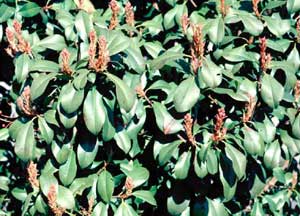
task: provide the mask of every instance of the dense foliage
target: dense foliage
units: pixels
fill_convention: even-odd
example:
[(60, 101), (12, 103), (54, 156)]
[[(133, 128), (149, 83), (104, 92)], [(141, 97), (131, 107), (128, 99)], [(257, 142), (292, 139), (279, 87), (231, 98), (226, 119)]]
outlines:
[(131, 0), (108, 1), (68, 0), (29, 1), (25, 0), (0, 0), (1, 79), (6, 80), (1, 82), (0, 147), (0, 215), (113, 215), (117, 216), (150, 215), (300, 215), (300, 187), (298, 177), (300, 168), (300, 72), (300, 17), (300, 0), (243, 0), (218, 0), (202, 1), (161, 0), (153, 1)]

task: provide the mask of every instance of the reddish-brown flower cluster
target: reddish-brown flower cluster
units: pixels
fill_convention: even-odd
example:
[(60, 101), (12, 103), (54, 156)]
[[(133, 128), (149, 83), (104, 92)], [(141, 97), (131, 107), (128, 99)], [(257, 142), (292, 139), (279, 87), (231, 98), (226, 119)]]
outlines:
[(62, 72), (67, 73), (65, 74), (71, 75), (73, 73), (70, 67), (70, 54), (67, 49), (64, 48), (60, 54), (60, 55), (62, 59), (62, 66), (61, 68)]
[(300, 16), (299, 17), (298, 15), (296, 24), (297, 38), (297, 43), (300, 43)]
[(258, 5), (260, 1), (261, 0), (252, 0), (252, 7), (255, 14), (259, 19), (261, 15), (260, 14), (259, 10), (258, 9)]
[(298, 102), (300, 97), (300, 80), (297, 80), (296, 84), (294, 88), (294, 98), (296, 102)]
[(182, 15), (181, 18), (181, 24), (184, 35), (185, 34), (187, 33), (187, 30), (190, 23), (190, 18), (189, 20), (188, 13), (187, 15), (186, 13)]
[(131, 177), (127, 177), (125, 182), (126, 194), (129, 194), (127, 195), (131, 194), (134, 187), (133, 179)]
[(193, 126), (193, 119), (192, 119), (190, 114), (189, 113), (184, 116), (184, 126), (186, 133), (187, 137), (189, 141), (192, 145), (196, 145), (195, 136), (194, 138), (192, 130)]
[(146, 93), (141, 85), (137, 85), (135, 89), (136, 92), (139, 97), (144, 98), (152, 107), (152, 103), (151, 100), (147, 97)]
[(220, 11), (223, 17), (225, 17), (227, 13), (227, 7), (225, 3), (225, 0), (220, 0)]
[(191, 62), (192, 68), (195, 74), (197, 73), (198, 69), (202, 66), (202, 62), (204, 54), (204, 50), (205, 42), (203, 41), (202, 30), (202, 26), (199, 24), (195, 25), (192, 25), (193, 33), (193, 44), (191, 48), (192, 64)]
[(225, 137), (227, 130), (227, 128), (223, 127), (224, 121), (224, 119), (227, 117), (225, 111), (224, 107), (217, 110), (219, 111), (218, 112), (216, 116), (215, 115), (216, 120), (214, 128), (214, 133), (212, 137), (213, 141), (217, 142), (221, 141)]
[[(96, 33), (95, 31), (91, 31), (89, 35), (90, 42), (89, 49), (88, 54), (89, 52), (89, 68), (94, 70), (98, 72), (102, 72), (106, 70), (109, 62), (110, 60), (109, 52), (107, 47), (107, 43), (105, 38), (104, 36), (100, 36), (97, 42), (97, 39)], [(97, 47), (97, 43), (98, 43), (98, 57), (96, 58)]]
[(134, 25), (135, 20), (133, 8), (130, 2), (128, 1), (125, 6), (125, 12), (126, 22), (129, 26), (133, 27)]
[(264, 37), (263, 37), (259, 39), (260, 41), (260, 46), (259, 44), (260, 50), (260, 57), (261, 69), (264, 73), (266, 72), (268, 68), (272, 58), (270, 54), (268, 52), (268, 54), (266, 53), (267, 45), (267, 39)]
[(118, 18), (118, 14), (120, 10), (120, 9), (116, 0), (111, 0), (109, 4), (109, 6), (112, 11), (112, 17), (111, 17), (109, 29), (111, 30), (115, 28), (118, 24), (119, 23)]
[(54, 184), (52, 184), (49, 189), (47, 196), (48, 202), (48, 204), (51, 210), (55, 216), (62, 216), (64, 214), (65, 210), (64, 208), (58, 206), (56, 202), (57, 200), (56, 188)]
[(255, 109), (256, 103), (253, 96), (249, 95), (249, 101), (247, 103), (245, 109), (246, 107), (246, 111), (243, 115), (242, 121), (245, 123), (249, 121), (251, 118)]
[(32, 106), (31, 102), (31, 98), (30, 87), (28, 86), (26, 86), (23, 91), (21, 95), (17, 98), (17, 105), (21, 112), (28, 116), (32, 116), (36, 115), (36, 111), (35, 110)]
[(21, 29), (22, 27), (21, 23), (14, 19), (13, 24), (14, 31), (13, 31), (8, 27), (7, 27), (5, 32), (9, 44), (7, 48), (5, 49), (8, 54), (12, 57), (18, 52), (26, 53), (31, 55), (31, 47), (28, 41), (27, 41), (23, 38)]
[(28, 180), (33, 188), (36, 187), (34, 188), (39, 188), (39, 182), (37, 176), (38, 178), (38, 174), (37, 165), (33, 162), (31, 160), (27, 168), (28, 178)]

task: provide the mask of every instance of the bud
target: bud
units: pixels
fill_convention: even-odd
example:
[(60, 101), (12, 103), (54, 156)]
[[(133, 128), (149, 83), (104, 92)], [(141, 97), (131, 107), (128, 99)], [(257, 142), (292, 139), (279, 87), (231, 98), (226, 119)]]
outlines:
[(39, 182), (37, 178), (38, 174), (37, 165), (31, 161), (30, 162), (28, 168), (27, 166), (28, 180), (33, 188), (36, 187), (34, 188), (39, 188)]
[(252, 0), (252, 7), (254, 12), (257, 17), (260, 17), (261, 16), (259, 11), (258, 8), (258, 3), (261, 1), (259, 0)]
[(183, 32), (185, 35), (187, 33), (187, 29), (189, 25), (190, 21), (188, 15), (189, 14), (183, 14), (181, 17), (181, 24)]
[(120, 9), (118, 5), (116, 0), (111, 0), (109, 4), (109, 6), (112, 11), (112, 17), (111, 17), (109, 29), (112, 30), (118, 25), (118, 14)]

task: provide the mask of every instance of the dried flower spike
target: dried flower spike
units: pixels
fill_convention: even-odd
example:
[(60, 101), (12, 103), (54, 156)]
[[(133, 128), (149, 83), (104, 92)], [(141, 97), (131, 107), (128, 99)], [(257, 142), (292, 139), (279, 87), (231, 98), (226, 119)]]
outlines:
[(266, 53), (267, 43), (267, 39), (264, 37), (263, 37), (259, 39), (260, 41), (260, 46), (259, 44), (260, 50), (260, 59), (261, 69), (264, 73), (266, 72), (268, 68), (272, 58), (271, 55)]
[(109, 29), (111, 30), (115, 29), (115, 28), (118, 24), (118, 14), (120, 9), (116, 0), (111, 0), (109, 4), (109, 6), (112, 11), (112, 17), (111, 17)]
[(47, 196), (48, 202), (48, 204), (51, 210), (54, 214), (56, 216), (62, 216), (64, 214), (65, 210), (64, 208), (58, 206), (56, 202), (57, 200), (56, 188), (54, 184), (52, 184), (49, 189), (48, 192)]
[(38, 177), (38, 173), (37, 166), (34, 162), (30, 161), (28, 168), (27, 166), (28, 180), (33, 188), (39, 188), (39, 182), (37, 178)]
[(73, 73), (70, 67), (70, 54), (66, 48), (64, 48), (60, 54), (60, 55), (62, 59), (62, 66), (61, 68), (62, 72), (67, 73), (65, 74), (71, 75)]
[(185, 34), (187, 33), (188, 25), (189, 27), (190, 21), (188, 15), (189, 14), (183, 14), (181, 17), (181, 24), (184, 35)]
[(252, 0), (252, 7), (255, 14), (259, 19), (261, 16), (261, 15), (258, 9), (258, 5), (260, 1), (261, 0)]
[(227, 130), (224, 126), (223, 128), (224, 120), (227, 117), (225, 112), (224, 108), (220, 108), (219, 110), (218, 108), (218, 112), (215, 118), (216, 118), (216, 120), (214, 128), (214, 132), (213, 137), (212, 136), (213, 141), (218, 142), (222, 140), (225, 137)]
[(102, 72), (106, 70), (109, 62), (110, 60), (109, 52), (107, 47), (107, 43), (105, 38), (104, 36), (100, 36), (98, 40), (98, 58), (95, 65), (96, 66), (96, 70), (98, 73), (98, 71)]
[(88, 53), (89, 55), (89, 68), (93, 69), (96, 68), (95, 63), (96, 52), (97, 46), (97, 36), (95, 30), (93, 30), (89, 33), (89, 37), (90, 41)]
[(193, 126), (193, 119), (192, 119), (190, 114), (189, 113), (185, 115), (184, 118), (184, 126), (186, 133), (187, 136), (189, 141), (192, 145), (196, 145), (196, 142), (194, 137), (193, 134), (192, 130)]
[(192, 63), (191, 61), (192, 68), (195, 74), (197, 73), (198, 67), (199, 69), (202, 65), (202, 61), (204, 54), (204, 48), (205, 44), (202, 38), (202, 26), (199, 24), (195, 25), (192, 25), (193, 33), (193, 43), (191, 49)]
[(243, 114), (243, 119), (242, 119), (244, 123), (248, 122), (251, 118), (255, 109), (256, 103), (253, 96), (249, 95), (249, 101), (246, 105), (246, 113)]
[(17, 105), (21, 112), (28, 116), (32, 116), (36, 115), (35, 109), (32, 107), (31, 102), (31, 98), (30, 87), (28, 86), (26, 86), (23, 91), (21, 95), (21, 96), (18, 97), (17, 101)]
[(135, 21), (133, 8), (130, 2), (128, 1), (125, 6), (125, 12), (126, 22), (129, 26), (133, 27), (134, 25), (134, 21)]

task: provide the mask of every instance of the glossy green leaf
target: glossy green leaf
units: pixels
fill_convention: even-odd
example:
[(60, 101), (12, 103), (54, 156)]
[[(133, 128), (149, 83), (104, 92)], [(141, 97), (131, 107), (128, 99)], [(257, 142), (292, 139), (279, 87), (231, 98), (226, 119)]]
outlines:
[(47, 75), (45, 74), (40, 74), (35, 78), (33, 80), (31, 87), (31, 99), (34, 100), (41, 96), (45, 91), (49, 83), (55, 76), (55, 74), (51, 74), (53, 73)]
[(194, 77), (191, 77), (187, 79), (183, 81), (182, 81), (176, 90), (174, 94), (174, 99), (173, 99), (175, 107), (175, 109), (179, 112), (185, 112), (189, 110), (195, 105), (198, 100), (200, 95), (200, 91), (195, 82), (195, 81)]
[(124, 131), (121, 131), (115, 134), (114, 138), (119, 148), (123, 150), (126, 155), (130, 150), (131, 148), (131, 141), (129, 136), (128, 135), (127, 131), (123, 130)]
[(209, 29), (208, 34), (210, 39), (214, 44), (218, 44), (221, 43), (225, 35), (225, 26), (224, 22), (223, 17), (219, 17), (210, 21), (207, 25), (209, 25)]
[(57, 202), (58, 206), (59, 206), (66, 209), (73, 209), (75, 206), (75, 199), (71, 191), (67, 188), (60, 185), (58, 187)]
[(75, 151), (71, 151), (65, 164), (61, 165), (59, 168), (59, 178), (62, 183), (66, 186), (72, 183), (76, 176), (77, 169), (76, 156), (74, 152)]
[(29, 72), (29, 68), (30, 62), (29, 56), (26, 54), (22, 54), (16, 58), (15, 67), (15, 72), (16, 78), (19, 83), (22, 83), (26, 78)]
[(178, 120), (174, 119), (169, 113), (164, 105), (160, 103), (155, 102), (154, 104), (153, 102), (153, 108), (156, 120), (157, 125), (161, 131), (165, 134), (173, 134), (178, 132), (183, 129), (182, 125), (180, 124)]
[(92, 216), (107, 216), (108, 214), (108, 206), (101, 202), (99, 202), (94, 208), (92, 214)]
[(105, 121), (105, 108), (103, 102), (102, 97), (98, 91), (94, 88), (93, 89), (89, 91), (84, 102), (83, 109), (83, 115), (84, 121), (88, 129), (92, 134), (97, 135), (101, 130)]
[(88, 41), (89, 35), (93, 28), (92, 18), (90, 14), (86, 13), (86, 12), (81, 10), (76, 16), (75, 19), (75, 26), (78, 34), (83, 41)]
[(153, 70), (158, 70), (162, 68), (167, 63), (171, 61), (176, 61), (174, 60), (180, 59), (184, 56), (183, 55), (182, 53), (178, 53), (173, 51), (167, 51), (165, 52), (156, 58), (150, 61), (150, 68)]
[(62, 88), (60, 95), (61, 105), (65, 112), (66, 111), (68, 113), (72, 113), (76, 111), (82, 103), (84, 98), (84, 91), (82, 90), (76, 90), (71, 83), (69, 83)]
[(3, 3), (0, 6), (0, 23), (6, 22), (14, 13), (14, 9), (13, 7), (9, 7), (9, 6)]
[[(34, 71), (47, 72), (59, 72), (60, 68), (58, 63), (52, 61), (46, 60), (34, 60), (30, 66), (30, 71)], [(50, 75), (48, 76), (52, 76), (54, 75)]]
[(219, 215), (227, 216), (228, 214), (223, 203), (220, 203), (220, 202), (216, 200), (212, 200), (208, 198), (207, 197), (208, 205), (208, 216), (212, 216)]
[(278, 140), (273, 141), (275, 142), (270, 143), (268, 147), (266, 149), (264, 156), (264, 164), (265, 164), (267, 168), (274, 168), (279, 166), (281, 158), (281, 153), (280, 146)]
[(300, 2), (296, 0), (287, 0), (287, 8), (289, 12), (290, 13), (294, 13), (300, 10)]
[(114, 214), (114, 216), (138, 216), (138, 215), (132, 207), (125, 202), (123, 200), (120, 206), (119, 206)]
[(150, 191), (142, 190), (137, 190), (139, 191), (135, 191), (131, 194), (134, 196), (147, 202), (152, 205), (156, 206), (157, 204), (155, 199), (153, 195)]
[(58, 34), (54, 34), (54, 35), (49, 36), (43, 39), (36, 44), (36, 46), (42, 46), (40, 47), (51, 49), (56, 51), (60, 51), (67, 46), (66, 45), (64, 38), (64, 37)]
[(262, 156), (264, 151), (264, 144), (263, 140), (257, 131), (254, 130), (248, 127), (244, 127), (242, 130), (244, 134), (244, 145), (245, 149), (249, 154), (253, 155), (257, 155)]
[(42, 9), (39, 5), (34, 2), (29, 2), (25, 4), (21, 7), (20, 6), (19, 12), (22, 16), (28, 18), (26, 17), (31, 17), (35, 16), (40, 13), (40, 12)]
[(268, 106), (272, 108), (276, 108), (279, 104), (280, 101), (282, 100), (284, 92), (284, 88), (282, 86), (275, 78), (268, 74), (264, 74), (261, 81), (261, 96), (263, 100)]
[(234, 171), (238, 178), (239, 179), (241, 179), (245, 174), (247, 161), (245, 155), (241, 153), (241, 152), (231, 145), (229, 144), (227, 144), (225, 149), (226, 155), (232, 162), (232, 164)]
[(99, 175), (97, 185), (97, 190), (99, 194), (101, 197), (101, 199), (107, 203), (110, 202), (112, 195), (114, 191), (114, 179), (112, 175), (106, 170), (103, 170)]
[(92, 137), (82, 136), (80, 143), (78, 146), (77, 151), (77, 156), (79, 165), (81, 169), (87, 168), (87, 167), (91, 165), (95, 158), (97, 154), (99, 147), (99, 146), (94, 137)]
[(214, 63), (214, 62), (209, 59), (205, 59), (203, 62), (203, 64), (201, 72), (198, 73), (198, 79), (201, 86), (203, 86), (203, 84), (207, 87), (214, 88), (220, 85), (222, 81), (222, 68), (221, 68)]
[(134, 91), (122, 80), (116, 76), (112, 74), (106, 73), (106, 76), (115, 84), (116, 88), (117, 101), (118, 101), (120, 107), (124, 109), (125, 111), (129, 112), (133, 106), (136, 98)]
[(44, 118), (40, 117), (38, 119), (38, 123), (41, 135), (41, 137), (45, 140), (47, 144), (50, 144), (52, 141), (54, 137), (54, 132), (49, 126), (45, 120)]
[(16, 154), (21, 160), (25, 161), (32, 160), (36, 158), (36, 142), (34, 134), (33, 122), (31, 121), (30, 121), (25, 124), (25, 125), (21, 127), (16, 139), (16, 144), (15, 142), (14, 150)]
[(175, 165), (174, 170), (174, 174), (177, 180), (178, 179), (183, 179), (187, 178), (188, 173), (189, 171), (191, 159), (191, 152), (189, 151), (182, 153), (182, 154), (179, 158), (176, 164)]

